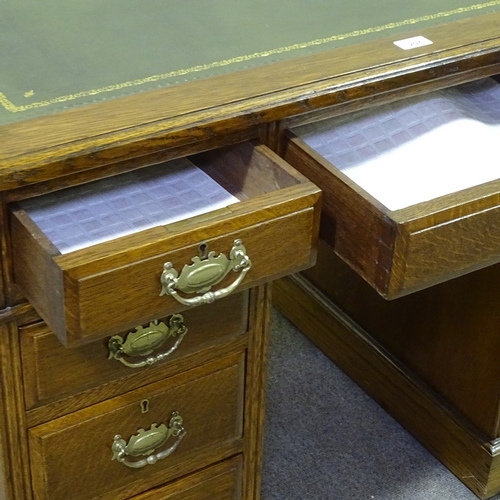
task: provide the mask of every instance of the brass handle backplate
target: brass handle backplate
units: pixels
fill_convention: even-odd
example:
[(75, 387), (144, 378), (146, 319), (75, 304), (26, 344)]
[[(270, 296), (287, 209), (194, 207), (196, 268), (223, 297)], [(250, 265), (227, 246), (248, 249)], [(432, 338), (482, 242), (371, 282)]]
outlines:
[[(135, 331), (128, 333), (125, 339), (118, 335), (111, 337), (108, 343), (109, 359), (114, 359), (119, 361), (127, 367), (138, 368), (154, 364), (165, 359), (173, 353), (179, 346), (187, 332), (187, 328), (184, 324), (183, 316), (179, 314), (173, 314), (168, 321), (168, 325), (162, 322), (151, 322), (147, 328), (140, 326), (136, 327)], [(171, 337), (176, 339), (174, 345), (166, 351), (153, 356), (149, 356), (154, 350), (162, 346)], [(129, 361), (127, 357), (140, 357), (148, 356), (140, 361), (133, 362)]]
[[(236, 239), (228, 258), (222, 253), (216, 256), (214, 251), (209, 252), (207, 257), (201, 258), (197, 256), (192, 258), (192, 264), (184, 266), (180, 274), (174, 269), (172, 263), (168, 262), (164, 264), (164, 269), (160, 279), (162, 287), (160, 296), (169, 295), (184, 305), (195, 306), (211, 303), (215, 300), (226, 296), (233, 292), (242, 281), (251, 267), (251, 262), (241, 241)], [(231, 270), (240, 273), (237, 279), (229, 286), (216, 291), (211, 291), (212, 287), (224, 279)], [(198, 297), (186, 298), (178, 294), (178, 290), (186, 294), (198, 293)]]
[[(141, 468), (147, 465), (153, 465), (159, 460), (167, 457), (176, 449), (186, 434), (186, 431), (183, 426), (183, 420), (178, 412), (173, 412), (168, 425), (153, 423), (148, 430), (140, 429), (127, 442), (119, 435), (115, 435), (112, 447), (113, 456), (111, 460), (116, 460), (131, 468)], [(162, 451), (155, 453), (156, 449), (164, 445), (171, 436), (177, 438), (171, 446)], [(146, 456), (147, 458), (136, 460), (129, 460), (129, 457), (135, 458), (142, 456)]]

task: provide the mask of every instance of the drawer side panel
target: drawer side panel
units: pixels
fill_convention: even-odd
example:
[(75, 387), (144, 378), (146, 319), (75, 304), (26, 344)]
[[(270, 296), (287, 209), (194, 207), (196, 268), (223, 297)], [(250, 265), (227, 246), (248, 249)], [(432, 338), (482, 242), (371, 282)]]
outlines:
[(391, 272), (396, 226), (373, 201), (367, 200), (358, 192), (353, 184), (306, 144), (289, 133), (290, 138), (286, 142), (285, 159), (293, 166), (317, 185), (324, 192), (321, 231), (321, 238), (327, 242), (344, 261), (382, 294), (386, 293)]
[(36, 305), (39, 311), (55, 330), (65, 331), (64, 312), (63, 274), (53, 259), (54, 249), (50, 247), (49, 242), (21, 209), (12, 213), (11, 222), (12, 246), (15, 280), (30, 301)]

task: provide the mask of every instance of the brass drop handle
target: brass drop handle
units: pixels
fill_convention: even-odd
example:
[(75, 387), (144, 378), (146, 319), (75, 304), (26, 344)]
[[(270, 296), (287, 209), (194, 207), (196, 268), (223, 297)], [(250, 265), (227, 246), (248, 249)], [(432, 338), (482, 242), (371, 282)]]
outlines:
[[(226, 296), (233, 292), (240, 284), (251, 267), (251, 262), (241, 241), (236, 239), (228, 257), (221, 253), (216, 256), (212, 250), (204, 259), (197, 256), (192, 258), (192, 264), (184, 266), (180, 274), (175, 270), (170, 262), (165, 263), (163, 272), (160, 279), (162, 287), (160, 296), (170, 295), (183, 305), (190, 306), (198, 306), (204, 304), (211, 303), (215, 300)], [(240, 273), (238, 277), (231, 285), (216, 291), (211, 291), (212, 287), (224, 279), (231, 270)], [(178, 294), (178, 290), (184, 293), (196, 293), (201, 295), (190, 298), (185, 298)]]
[[(140, 326), (136, 327), (135, 331), (128, 333), (125, 339), (118, 335), (112, 336), (108, 342), (109, 359), (114, 359), (131, 368), (138, 368), (154, 364), (165, 359), (169, 356), (178, 348), (187, 332), (187, 328), (184, 324), (183, 316), (179, 314), (173, 314), (168, 321), (168, 325), (163, 322), (158, 323), (157, 321), (151, 322), (147, 328)], [(162, 346), (171, 337), (176, 339), (174, 345), (164, 352), (153, 356), (149, 356), (156, 349)], [(126, 357), (140, 357), (148, 356), (146, 358), (136, 362), (129, 361)]]
[[(116, 460), (131, 468), (141, 468), (146, 466), (155, 464), (157, 461), (167, 457), (174, 452), (186, 434), (186, 431), (183, 426), (183, 420), (178, 412), (173, 412), (168, 425), (153, 423), (148, 430), (139, 429), (136, 434), (130, 437), (128, 443), (119, 435), (115, 435), (112, 447), (113, 456), (111, 460)], [(156, 449), (164, 445), (171, 436), (177, 438), (171, 446), (160, 452), (154, 453)], [(128, 457), (138, 457), (145, 456), (148, 458), (130, 461)]]

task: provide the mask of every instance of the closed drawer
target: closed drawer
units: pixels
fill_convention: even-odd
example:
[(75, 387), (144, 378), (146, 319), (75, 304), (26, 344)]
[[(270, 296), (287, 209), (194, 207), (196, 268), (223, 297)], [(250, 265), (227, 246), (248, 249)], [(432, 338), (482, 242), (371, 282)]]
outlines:
[(284, 158), (319, 186), (324, 192), (321, 238), (346, 262), (382, 295), (390, 299), (430, 286), (500, 261), (500, 182), (495, 160), (497, 144), (500, 139), (500, 87), (494, 80), (484, 80), (368, 110), (294, 127), (287, 135)]
[[(121, 378), (121, 386), (129, 390), (188, 368), (216, 354), (221, 345), (242, 336), (248, 329), (248, 292), (244, 291), (225, 298), (212, 304), (186, 310), (182, 314), (185, 330), (174, 330), (169, 338), (153, 352), (142, 355), (137, 348), (137, 356), (127, 355), (130, 351), (131, 335), (137, 335), (137, 330), (119, 336), (125, 340), (122, 347), (123, 356), (119, 355), (120, 351), (114, 348), (116, 337), (107, 338), (69, 350), (63, 346), (44, 323), (33, 324), (20, 328), (21, 351), (24, 380), (26, 408), (30, 409), (63, 397), (77, 394)], [(147, 347), (153, 344), (146, 338), (142, 345)], [(169, 324), (170, 317), (164, 320), (164, 324)], [(145, 364), (149, 357), (151, 364)]]
[(133, 498), (132, 500), (241, 500), (241, 486), (242, 457), (239, 456), (209, 468), (198, 473), (193, 474), (168, 486), (159, 488)]
[[(178, 162), (154, 166), (129, 175), (144, 175), (146, 180), (130, 181), (128, 195), (115, 202), (116, 193), (122, 189), (120, 177), (63, 191), (23, 202), (12, 209), (12, 235), (15, 277), (16, 282), (61, 341), (67, 346), (81, 344), (146, 322), (228, 294), (234, 289), (248, 288), (312, 265), (315, 257), (320, 190), (263, 145), (243, 144)], [(177, 203), (183, 203), (183, 210), (198, 211), (215, 202), (209, 196), (200, 203), (200, 196), (187, 190), (189, 194), (147, 204), (153, 227), (136, 232), (132, 229), (122, 229), (119, 222), (111, 239), (80, 248), (66, 243), (78, 229), (78, 218), (102, 209), (97, 222), (104, 226), (115, 223), (115, 209), (145, 194), (134, 191), (138, 185), (151, 189), (145, 196), (161, 196), (170, 186), (160, 189), (160, 180), (185, 168), (191, 169), (193, 162), (199, 167), (194, 174), (210, 178), (212, 191), (215, 179), (236, 201), (222, 208), (167, 224), (155, 221), (177, 212)], [(62, 243), (54, 243), (60, 236), (59, 225), (54, 232), (51, 223), (67, 222), (70, 215), (76, 220), (66, 224)], [(173, 186), (181, 192), (199, 179), (185, 181), (174, 177)], [(125, 222), (132, 221), (126, 206)], [(96, 239), (104, 238), (98, 229)], [(65, 206), (58, 202), (63, 195)], [(92, 219), (85, 229), (96, 222)], [(39, 215), (42, 222), (34, 223)], [(215, 201), (221, 204), (216, 192)]]
[(29, 440), (34, 498), (46, 500), (120, 499), (129, 497), (232, 456), (242, 451), (244, 376), (244, 354), (229, 356), (221, 360), (90, 407), (30, 429)]

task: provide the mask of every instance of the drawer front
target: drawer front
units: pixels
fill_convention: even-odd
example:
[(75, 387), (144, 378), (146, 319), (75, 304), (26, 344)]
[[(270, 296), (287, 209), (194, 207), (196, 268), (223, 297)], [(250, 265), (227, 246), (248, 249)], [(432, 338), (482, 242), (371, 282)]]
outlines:
[(79, 345), (149, 321), (153, 318), (181, 311), (190, 306), (209, 302), (233, 292), (263, 283), (310, 266), (314, 263), (318, 229), (320, 190), (266, 148), (245, 144), (195, 160), (243, 201), (222, 209), (165, 226), (161, 226), (61, 255), (35, 225), (26, 212), (19, 208), (12, 212), (12, 231), (16, 282), (35, 306), (42, 317), (65, 345)]
[[(125, 339), (123, 351), (111, 349), (114, 343), (111, 337), (83, 346), (67, 350), (44, 323), (35, 324), (20, 328), (21, 350), (24, 380), (26, 408), (30, 409), (63, 397), (73, 395), (118, 379), (127, 379), (122, 384), (134, 384), (134, 388), (173, 374), (195, 364), (200, 354), (204, 357), (223, 343), (239, 337), (248, 330), (248, 292), (241, 292), (220, 300), (212, 304), (186, 310), (182, 313), (183, 323), (187, 330), (177, 333), (174, 329), (174, 334), (152, 352), (135, 356), (125, 354), (120, 357), (119, 352), (128, 352), (127, 347), (131, 342), (126, 333), (119, 337)], [(176, 349), (161, 360), (162, 354), (170, 351), (177, 345)], [(143, 365), (148, 358), (159, 361)], [(133, 367), (123, 364), (121, 360), (138, 367)], [(115, 356), (110, 356), (111, 352), (115, 352)]]
[(241, 451), (244, 380), (244, 355), (234, 355), (200, 368), (85, 409), (29, 430), (29, 439), (33, 485), (35, 498), (44, 500), (115, 499), (127, 498), (174, 479), (193, 472)]
[(241, 486), (242, 456), (229, 460), (198, 473), (193, 474), (171, 485), (159, 488), (133, 498), (132, 500), (241, 500)]

